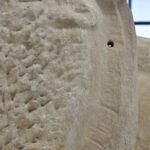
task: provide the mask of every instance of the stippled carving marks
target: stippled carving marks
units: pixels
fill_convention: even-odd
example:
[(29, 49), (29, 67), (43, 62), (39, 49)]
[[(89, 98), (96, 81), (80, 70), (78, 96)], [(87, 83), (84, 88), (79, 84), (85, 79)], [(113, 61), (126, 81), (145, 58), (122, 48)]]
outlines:
[[(71, 28), (63, 24), (60, 29), (57, 25), (57, 21), (62, 18), (57, 16), (60, 15), (55, 9), (53, 13), (50, 8), (60, 7), (54, 2), (51, 6), (51, 2), (47, 3), (41, 2), (39, 7), (34, 5), (19, 3), (22, 2), (30, 2), (25, 0), (17, 3), (16, 7), (12, 6), (6, 13), (1, 13), (0, 36), (0, 42), (3, 43), (0, 48), (0, 90), (1, 94), (0, 101), (0, 149), (4, 150), (9, 149), (19, 150), (39, 149), (58, 150), (62, 147), (73, 121), (74, 112), (83, 91), (86, 87), (87, 74), (86, 70), (87, 60), (88, 60), (86, 43), (84, 39), (86, 32), (81, 30), (81, 28), (88, 28), (85, 26), (91, 25), (86, 17), (90, 16), (90, 12), (87, 12), (87, 16), (80, 13), (78, 9), (78, 14), (86, 20), (81, 24), (79, 23), (77, 27)], [(67, 5), (69, 12), (73, 11)], [(49, 18), (49, 16), (53, 16), (55, 13), (56, 17)], [(63, 17), (68, 18), (67, 14), (62, 16)], [(70, 19), (76, 21), (76, 17)], [(36, 1), (30, 1), (31, 4)], [(62, 14), (64, 10), (62, 9)]]

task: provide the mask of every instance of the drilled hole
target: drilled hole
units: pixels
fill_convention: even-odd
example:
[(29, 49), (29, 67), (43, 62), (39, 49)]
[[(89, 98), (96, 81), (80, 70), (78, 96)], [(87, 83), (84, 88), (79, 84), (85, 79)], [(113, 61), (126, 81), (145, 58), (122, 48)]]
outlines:
[(107, 46), (110, 48), (114, 47), (114, 42), (112, 41), (108, 41)]

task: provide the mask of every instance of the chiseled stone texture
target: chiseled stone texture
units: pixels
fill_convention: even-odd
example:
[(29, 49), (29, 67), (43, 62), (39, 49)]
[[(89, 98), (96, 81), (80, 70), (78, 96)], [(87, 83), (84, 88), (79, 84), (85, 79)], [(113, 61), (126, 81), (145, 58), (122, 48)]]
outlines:
[(142, 38), (143, 37), (138, 37), (137, 43), (138, 47), (138, 67), (139, 75), (138, 73), (139, 89), (138, 91), (139, 95), (139, 127), (136, 145), (136, 149), (134, 150), (150, 150), (150, 39)]
[[(125, 0), (27, 0), (1, 0), (0, 3), (0, 150), (133, 150), (135, 145), (137, 124), (137, 88), (136, 83), (137, 69), (135, 33), (132, 17)], [(108, 40), (113, 41), (115, 46), (107, 45)]]

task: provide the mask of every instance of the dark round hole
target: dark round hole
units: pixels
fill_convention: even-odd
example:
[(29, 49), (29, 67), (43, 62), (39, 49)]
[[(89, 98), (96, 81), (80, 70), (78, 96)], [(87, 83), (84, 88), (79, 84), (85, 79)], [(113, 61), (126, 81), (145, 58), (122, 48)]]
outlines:
[(110, 48), (114, 47), (114, 42), (112, 41), (108, 41), (107, 46)]

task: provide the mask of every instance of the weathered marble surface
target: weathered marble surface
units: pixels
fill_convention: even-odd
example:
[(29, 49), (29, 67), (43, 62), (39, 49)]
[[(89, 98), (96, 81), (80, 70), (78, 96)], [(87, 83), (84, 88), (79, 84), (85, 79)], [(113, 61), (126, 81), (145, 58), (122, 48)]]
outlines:
[(137, 70), (135, 31), (131, 14), (125, 0), (26, 0), (1, 0), (0, 3), (0, 150), (133, 150), (136, 138), (137, 120), (137, 88), (136, 84)]
[(137, 139), (136, 146), (135, 150), (150, 150), (150, 39), (142, 38), (143, 37), (138, 37), (137, 43), (138, 47), (138, 67), (139, 75), (138, 73), (139, 89), (138, 91), (139, 95), (139, 127)]

